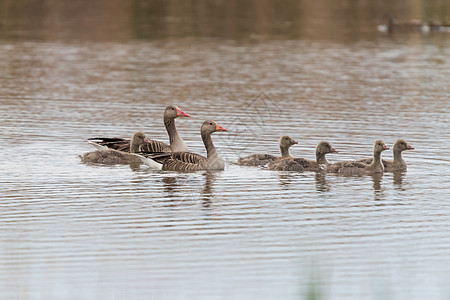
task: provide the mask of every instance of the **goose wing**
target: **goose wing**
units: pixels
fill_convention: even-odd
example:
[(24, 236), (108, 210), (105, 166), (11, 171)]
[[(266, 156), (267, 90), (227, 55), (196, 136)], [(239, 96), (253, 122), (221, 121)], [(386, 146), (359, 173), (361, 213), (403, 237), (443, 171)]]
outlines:
[[(95, 145), (98, 145), (112, 149), (127, 152), (129, 152), (130, 142), (131, 141), (121, 138), (114, 137), (112, 138), (108, 138), (100, 137), (102, 138), (95, 137), (97, 138), (89, 138), (87, 142), (93, 145), (97, 148), (99, 148)], [(126, 149), (124, 148), (128, 147), (128, 151), (121, 149)]]
[(146, 142), (139, 147), (140, 151), (146, 153), (154, 153), (167, 152), (171, 152), (170, 146), (167, 144), (159, 141), (153, 140), (148, 140), (150, 141)]
[(264, 166), (280, 158), (273, 155), (267, 154), (254, 154), (245, 157), (239, 158), (236, 162), (236, 164), (244, 166)]
[[(357, 160), (357, 162), (361, 162), (366, 164), (368, 165), (372, 163), (373, 159), (374, 158), (367, 158), (363, 159)], [(390, 166), (392, 163), (392, 161), (388, 160), (382, 159), (382, 162), (385, 168), (391, 167)]]
[(167, 158), (164, 161), (162, 169), (164, 170), (181, 171), (191, 172), (194, 171), (202, 170), (205, 168), (205, 164), (207, 159), (203, 156), (195, 153), (189, 152), (174, 152)]
[(330, 172), (339, 172), (344, 169), (348, 169), (352, 168), (357, 169), (365, 169), (368, 165), (368, 164), (358, 161), (342, 161), (344, 162), (339, 162), (329, 165), (327, 169)]

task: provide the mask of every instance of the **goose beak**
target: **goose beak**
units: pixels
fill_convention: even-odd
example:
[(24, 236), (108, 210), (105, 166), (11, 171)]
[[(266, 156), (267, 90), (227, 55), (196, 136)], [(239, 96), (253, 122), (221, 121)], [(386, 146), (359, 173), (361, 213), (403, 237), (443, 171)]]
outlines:
[(148, 138), (144, 138), (144, 142), (149, 143), (150, 143), (150, 140)]
[(190, 117), (190, 115), (182, 111), (178, 108), (177, 111), (177, 117)]
[(388, 150), (390, 148), (385, 145), (383, 145), (383, 150)]
[(291, 143), (294, 144), (298, 144), (298, 142), (292, 139)]
[(414, 150), (415, 148), (408, 144), (407, 145), (406, 151), (407, 150)]
[(228, 131), (228, 130), (224, 128), (217, 124), (216, 125), (216, 131)]
[(335, 148), (332, 147), (331, 146), (330, 153), (338, 153), (337, 149), (336, 151)]

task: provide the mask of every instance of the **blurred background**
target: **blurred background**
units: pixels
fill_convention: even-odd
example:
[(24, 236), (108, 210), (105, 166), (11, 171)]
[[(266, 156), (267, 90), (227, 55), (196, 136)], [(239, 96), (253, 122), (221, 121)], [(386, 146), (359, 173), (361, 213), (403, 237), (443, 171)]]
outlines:
[[(0, 299), (406, 299), (449, 299), (450, 291), (450, 77), (450, 0), (197, 0), (63, 0), (0, 0)], [(214, 142), (227, 165), (223, 172), (155, 172), (126, 165), (105, 166), (81, 164), (79, 155), (94, 150), (85, 140), (91, 137), (128, 137), (140, 129), (150, 138), (168, 141), (162, 121), (163, 109), (174, 103), (192, 117), (177, 119), (177, 129), (192, 152), (206, 153), (198, 131), (203, 120), (213, 119), (230, 132), (213, 134)], [(300, 143), (291, 148), (292, 155), (313, 159), (317, 142), (327, 139), (340, 153), (327, 156), (331, 162), (371, 156), (373, 141), (381, 138), (391, 147), (397, 138), (405, 138), (415, 149), (404, 154), (409, 171), (358, 177), (345, 177), (321, 173), (276, 172), (232, 165), (236, 158), (254, 153), (278, 154), (278, 138), (287, 133)], [(390, 149), (382, 157), (393, 158)]]
[(446, 0), (402, 0), (396, 1), (382, 0), (378, 1), (362, 0), (323, 0), (311, 1), (307, 0), (259, 1), (255, 0), (227, 1), (217, 0), (203, 1), (161, 0), (147, 1), (143, 0), (107, 1), (98, 0), (94, 1), (82, 0), (73, 1), (1, 0), (0, 5), (0, 39), (27, 39), (47, 41), (120, 41), (144, 39), (148, 40), (167, 39), (179, 37), (205, 37), (240, 40), (253, 39), (293, 39), (338, 41), (347, 43), (362, 40), (372, 40), (378, 38), (377, 25), (382, 23), (385, 16), (401, 21), (420, 20), (426, 22), (450, 23), (450, 3)]

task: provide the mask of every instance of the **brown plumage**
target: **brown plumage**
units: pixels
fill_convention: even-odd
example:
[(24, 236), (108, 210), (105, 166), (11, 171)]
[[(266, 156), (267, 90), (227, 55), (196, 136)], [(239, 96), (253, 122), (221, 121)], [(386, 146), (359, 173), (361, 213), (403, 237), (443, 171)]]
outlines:
[(201, 127), (201, 136), (207, 152), (207, 157), (195, 153), (187, 152), (157, 153), (140, 153), (142, 161), (151, 167), (155, 168), (155, 161), (160, 164), (159, 168), (163, 170), (180, 171), (190, 172), (204, 170), (224, 170), (224, 162), (216, 150), (211, 138), (211, 134), (218, 131), (226, 131), (228, 130), (220, 126), (215, 122), (211, 120), (206, 120)]
[(336, 153), (337, 151), (333, 148), (329, 142), (321, 141), (316, 147), (316, 160), (310, 160), (302, 158), (292, 158), (280, 159), (269, 163), (269, 170), (286, 171), (319, 171), (324, 169), (329, 163), (326, 158), (326, 154), (331, 153)]
[[(410, 145), (403, 139), (398, 139), (393, 146), (393, 160), (381, 159), (384, 167), (384, 171), (388, 172), (399, 171), (407, 171), (407, 165), (406, 161), (402, 157), (402, 152), (406, 150), (414, 150), (414, 148)], [(357, 161), (363, 162), (367, 164), (371, 164), (374, 158), (368, 158), (362, 159)]]
[[(166, 144), (166, 143), (154, 140), (149, 140), (142, 145), (142, 151), (147, 152), (165, 152), (188, 151), (187, 147), (185, 143), (178, 134), (175, 124), (175, 118), (180, 117), (187, 117), (191, 116), (182, 111), (175, 105), (166, 106), (163, 116), (164, 124), (169, 136), (170, 145)], [(129, 140), (113, 137), (115, 138), (92, 138), (88, 139), (98, 150), (109, 148), (125, 152), (129, 152), (130, 144)]]
[(285, 158), (292, 157), (290, 153), (290, 147), (295, 144), (299, 144), (295, 140), (290, 137), (286, 135), (280, 137), (279, 142), (279, 148), (281, 153), (281, 157), (276, 156), (268, 154), (254, 154), (244, 157), (238, 159), (235, 163), (236, 164), (244, 166), (256, 166), (261, 167), (266, 165), (281, 158)]
[(80, 157), (82, 163), (93, 164), (103, 164), (107, 165), (124, 164), (141, 164), (141, 160), (137, 157), (127, 152), (136, 153), (140, 151), (140, 147), (146, 142), (149, 141), (145, 138), (145, 134), (139, 131), (134, 134), (131, 139), (131, 142), (128, 147), (128, 151), (126, 152), (121, 151), (113, 149), (99, 150), (86, 153)]
[(382, 140), (378, 140), (374, 142), (373, 151), (373, 158), (372, 163), (368, 164), (358, 161), (347, 161), (335, 163), (328, 166), (327, 171), (331, 172), (338, 173), (345, 176), (358, 175), (363, 175), (373, 173), (379, 173), (384, 171), (384, 167), (381, 161), (381, 155), (382, 151), (389, 149)]

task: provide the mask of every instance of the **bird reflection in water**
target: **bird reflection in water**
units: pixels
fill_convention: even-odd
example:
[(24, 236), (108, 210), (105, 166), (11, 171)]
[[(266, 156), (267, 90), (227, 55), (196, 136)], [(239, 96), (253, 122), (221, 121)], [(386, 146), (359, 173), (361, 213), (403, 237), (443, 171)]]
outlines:
[[(326, 178), (326, 172), (320, 171), (316, 172), (315, 173), (315, 186), (317, 191), (320, 192), (329, 192), (330, 190), (330, 186)], [(280, 182), (281, 187), (282, 186), (287, 186), (293, 183), (298, 182), (299, 174), (298, 172), (289, 172), (285, 173), (279, 173), (278, 177)]]
[(372, 173), (371, 175), (373, 183), (374, 195), (374, 200), (384, 200), (385, 198), (383, 190), (381, 186), (381, 180), (383, 176), (383, 173), (381, 172), (375, 172), (377, 173)]
[(201, 203), (203, 207), (210, 208), (212, 204), (213, 192), (213, 186), (217, 175), (215, 171), (206, 171), (201, 174), (205, 181), (202, 188), (200, 189), (198, 173), (189, 174), (186, 176), (177, 176), (179, 177), (170, 176), (164, 177), (162, 180), (164, 184), (164, 190), (167, 198), (171, 206), (182, 204), (190, 204)]
[(404, 190), (403, 183), (403, 177), (405, 176), (405, 172), (403, 171), (393, 171), (393, 181), (395, 188), (400, 190)]
[(330, 190), (330, 186), (327, 180), (326, 179), (326, 173), (324, 172), (316, 172), (315, 177), (315, 186), (317, 191), (320, 192), (329, 192)]
[(130, 163), (129, 165), (131, 170), (137, 172), (135, 171), (139, 171), (141, 169), (141, 165), (143, 164), (139, 163)]

